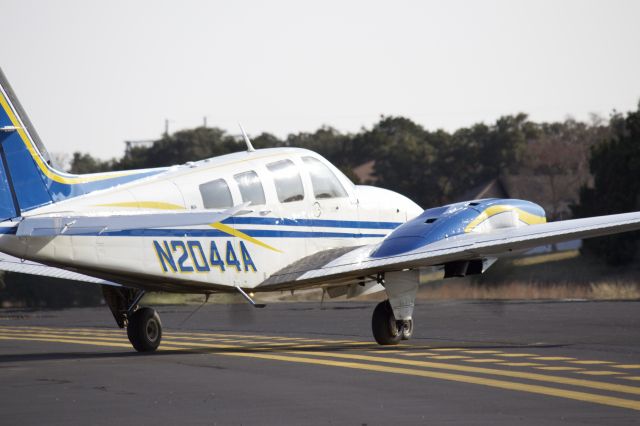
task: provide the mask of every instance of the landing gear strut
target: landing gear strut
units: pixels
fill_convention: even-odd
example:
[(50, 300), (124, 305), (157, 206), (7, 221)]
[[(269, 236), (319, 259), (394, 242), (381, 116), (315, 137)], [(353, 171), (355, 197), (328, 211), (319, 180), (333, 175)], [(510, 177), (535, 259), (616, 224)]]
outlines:
[(381, 345), (396, 345), (402, 340), (407, 340), (411, 337), (413, 330), (413, 320), (396, 320), (393, 313), (389, 300), (385, 300), (377, 305), (374, 311), (372, 319), (372, 329), (374, 337), (377, 343)]
[(139, 307), (138, 304), (144, 295), (144, 291), (135, 289), (104, 286), (102, 288), (104, 297), (119, 327), (122, 328), (126, 327), (129, 340), (135, 349), (140, 352), (148, 352), (155, 351), (159, 346), (162, 336), (162, 325), (158, 314), (154, 309), (147, 307)]

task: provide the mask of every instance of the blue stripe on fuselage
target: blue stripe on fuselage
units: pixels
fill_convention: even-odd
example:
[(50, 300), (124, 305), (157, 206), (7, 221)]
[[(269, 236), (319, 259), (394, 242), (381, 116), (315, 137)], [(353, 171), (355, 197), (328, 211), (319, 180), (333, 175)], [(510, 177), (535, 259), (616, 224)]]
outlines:
[[(137, 229), (117, 231), (108, 231), (101, 233), (94, 232), (90, 233), (84, 233), (80, 229), (75, 232), (73, 228), (69, 228), (63, 235), (68, 236), (74, 235), (81, 236), (102, 236), (125, 237), (230, 237), (227, 233), (214, 229)], [(349, 233), (338, 232), (273, 230), (264, 230), (260, 229), (248, 230), (242, 229), (241, 231), (247, 235), (256, 238), (372, 238), (385, 237), (387, 234), (371, 234)]]
[(383, 229), (394, 229), (403, 223), (397, 222), (358, 221), (336, 220), (314, 219), (300, 219), (278, 218), (256, 217), (232, 217), (222, 221), (222, 223), (233, 225), (267, 225), (290, 226), (332, 227), (339, 228)]

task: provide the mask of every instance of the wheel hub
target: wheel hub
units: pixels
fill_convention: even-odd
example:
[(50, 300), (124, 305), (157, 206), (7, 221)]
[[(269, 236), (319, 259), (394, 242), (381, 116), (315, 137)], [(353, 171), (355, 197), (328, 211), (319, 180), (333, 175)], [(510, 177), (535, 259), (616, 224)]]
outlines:
[(150, 319), (147, 323), (145, 329), (146, 334), (148, 339), (151, 341), (155, 341), (158, 337), (159, 331), (158, 324), (152, 319)]

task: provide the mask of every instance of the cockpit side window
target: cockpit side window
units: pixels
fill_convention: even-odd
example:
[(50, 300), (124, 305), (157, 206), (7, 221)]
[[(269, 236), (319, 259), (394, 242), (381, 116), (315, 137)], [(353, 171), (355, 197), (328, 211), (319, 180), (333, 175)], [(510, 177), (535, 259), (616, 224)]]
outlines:
[(265, 204), (265, 196), (262, 184), (255, 170), (233, 175), (238, 185), (242, 198), (243, 202), (251, 201), (251, 205), (260, 205)]
[(267, 168), (273, 175), (275, 185), (278, 198), (280, 202), (285, 203), (303, 200), (304, 198), (304, 190), (302, 181), (298, 170), (294, 163), (290, 160), (287, 159), (267, 164)]
[(317, 199), (321, 199), (347, 197), (348, 194), (334, 173), (324, 164), (319, 160), (313, 157), (303, 157), (303, 160), (307, 168), (310, 175), (315, 197)]
[(218, 179), (198, 185), (202, 197), (204, 208), (209, 209), (216, 209), (233, 207), (233, 201), (231, 193), (225, 179)]

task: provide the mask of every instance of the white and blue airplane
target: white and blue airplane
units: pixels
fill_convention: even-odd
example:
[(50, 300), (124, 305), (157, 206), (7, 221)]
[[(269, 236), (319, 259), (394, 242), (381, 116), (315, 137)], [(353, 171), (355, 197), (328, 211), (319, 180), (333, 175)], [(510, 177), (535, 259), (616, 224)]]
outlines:
[(423, 210), (408, 198), (386, 189), (356, 185), (320, 155), (304, 149), (284, 148), (254, 150), (245, 132), (246, 151), (171, 167), (73, 176), (53, 169), (48, 153), (0, 69), (0, 251), (8, 255), (0, 260), (0, 270), (72, 279), (102, 285), (104, 297), (120, 328), (126, 327), (129, 339), (136, 351), (155, 351), (162, 338), (161, 320), (154, 309), (138, 305), (146, 290), (202, 294), (237, 291), (256, 307), (253, 293), (322, 287), (331, 295), (357, 296), (384, 290), (388, 299), (375, 307), (372, 320), (373, 335), (378, 344), (389, 345), (411, 337), (413, 330), (412, 316), (421, 269), (441, 266), (446, 277), (484, 273), (498, 257), (546, 244), (640, 229), (640, 212), (547, 223), (544, 210), (532, 202), (510, 199), (482, 199)]

